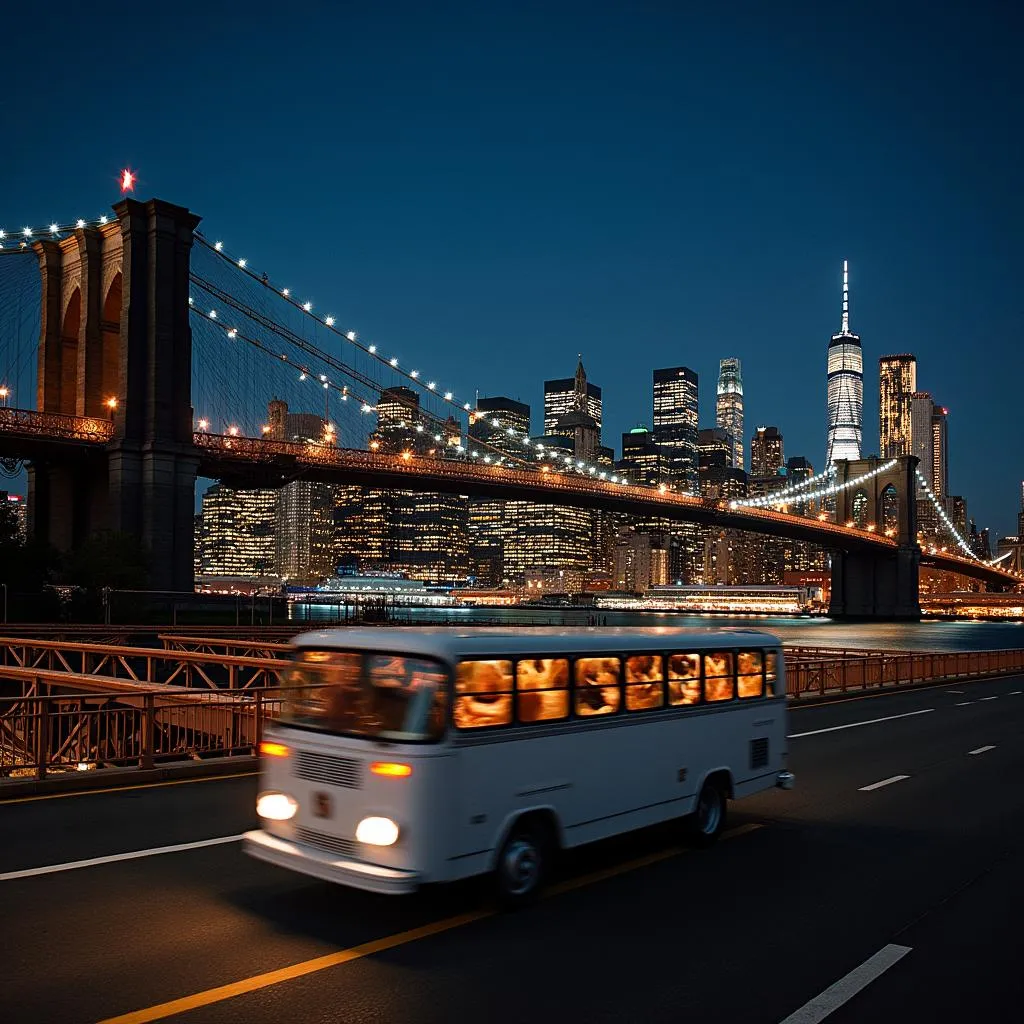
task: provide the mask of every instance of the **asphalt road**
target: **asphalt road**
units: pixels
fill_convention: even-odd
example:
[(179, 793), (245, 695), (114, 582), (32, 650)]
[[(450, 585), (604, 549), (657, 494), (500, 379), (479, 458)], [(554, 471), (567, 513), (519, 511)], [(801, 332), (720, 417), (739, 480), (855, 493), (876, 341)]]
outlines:
[[(791, 714), (791, 760), (798, 788), (761, 795), (731, 806), (730, 833), (712, 850), (680, 848), (674, 828), (661, 828), (594, 847), (571, 856), (550, 896), (531, 909), (509, 915), (490, 914), (473, 883), (407, 897), (376, 897), (309, 880), (246, 858), (233, 838), (254, 825), (252, 776), (0, 805), (0, 894), (3, 980), (0, 1022), (182, 1021), (187, 1022), (445, 1022), (449, 1021), (728, 1022), (811, 1024), (826, 1017), (831, 1024), (1021, 1019), (1024, 977), (1018, 966), (1020, 921), (1024, 918), (1024, 681), (1013, 678), (796, 708)], [(12, 878), (10, 874), (92, 858), (95, 865)], [(178, 844), (187, 849), (131, 859), (121, 855)]]

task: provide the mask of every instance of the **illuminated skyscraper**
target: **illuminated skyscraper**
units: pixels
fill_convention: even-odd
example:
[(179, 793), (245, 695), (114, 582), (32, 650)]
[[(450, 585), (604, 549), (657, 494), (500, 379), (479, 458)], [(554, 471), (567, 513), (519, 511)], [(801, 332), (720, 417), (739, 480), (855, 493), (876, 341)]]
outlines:
[(861, 458), (862, 442), (863, 393), (863, 357), (860, 337), (849, 330), (849, 308), (848, 263), (843, 261), (843, 297), (841, 331), (833, 336), (828, 347), (827, 377), (828, 429), (827, 435), (826, 466), (839, 459), (856, 460)]
[(260, 578), (276, 576), (275, 530), (277, 492), (270, 490), (234, 490), (218, 483), (207, 489), (202, 498), (201, 531), (198, 544), (200, 573), (209, 576)]
[[(382, 534), (379, 546), (374, 535), (360, 540), (367, 557), (380, 550), (384, 568), (433, 583), (447, 583), (463, 579), (467, 571), (468, 549), (468, 500), (466, 496), (404, 490), (367, 490), (362, 497), (350, 495), (344, 521), (354, 529), (369, 528)], [(382, 390), (377, 406), (377, 427), (370, 439), (371, 450), (389, 454), (413, 452), (430, 457), (454, 447), (459, 427), (451, 418), (440, 430), (423, 414), (417, 393), (402, 385)], [(346, 539), (341, 546), (358, 557), (358, 544)]]
[(757, 428), (751, 443), (751, 469), (750, 476), (756, 478), (778, 476), (785, 463), (782, 435), (776, 426), (762, 426)]
[(723, 428), (716, 427), (701, 429), (698, 434), (698, 457), (699, 461), (714, 452), (722, 452), (725, 456), (724, 467), (737, 468), (735, 461), (735, 449), (734, 440), (731, 434)]
[(910, 397), (911, 427), (911, 446), (910, 453), (917, 457), (919, 461), (918, 469), (927, 479), (930, 475), (932, 463), (931, 450), (931, 423), (934, 406), (930, 392), (915, 392)]
[[(288, 582), (314, 584), (333, 574), (336, 564), (334, 538), (334, 515), (335, 497), (333, 484), (295, 479), (281, 488), (277, 495), (276, 512), (276, 569), (281, 578)], [(303, 443), (330, 444), (332, 438), (322, 417), (309, 413), (289, 413), (285, 401), (275, 400), (269, 403), (269, 437), (273, 440)]]
[[(518, 518), (530, 515), (533, 503), (486, 497), (471, 497), (469, 501), (468, 521), (469, 541), (469, 569), (480, 585), (499, 586), (505, 577), (505, 553)], [(470, 415), (469, 438), (485, 442), (494, 449), (521, 458), (533, 450), (522, 445), (522, 435), (529, 435), (531, 412), (529, 405), (502, 396), (478, 398), (475, 411)], [(515, 435), (507, 434), (510, 427)]]
[[(530, 407), (522, 402), (499, 396), (487, 398), (478, 398), (475, 411), (470, 415), (469, 436), (520, 459), (531, 454), (522, 442), (522, 438), (530, 433)], [(513, 429), (514, 435), (507, 434), (509, 429)]]
[[(933, 493), (941, 500), (948, 496), (948, 408), (934, 405), (931, 420), (931, 429), (932, 441), (931, 450), (932, 458), (930, 470), (930, 485)], [(927, 477), (928, 469), (922, 469)]]
[(663, 448), (668, 458), (670, 473), (679, 489), (690, 494), (698, 493), (697, 467), (698, 463), (698, 375), (686, 366), (653, 370), (653, 438), (655, 443)]
[(575, 376), (571, 378), (544, 381), (544, 432), (547, 436), (562, 433), (558, 428), (558, 421), (568, 413), (580, 411), (593, 418), (596, 424), (599, 439), (602, 421), (602, 401), (600, 388), (588, 382), (580, 355)]
[(744, 470), (744, 417), (743, 388), (740, 359), (736, 358), (727, 358), (720, 361), (720, 371), (717, 385), (716, 416), (717, 427), (727, 432), (731, 437), (733, 449), (731, 467)]
[(947, 409), (935, 405), (930, 394), (926, 392), (915, 392), (911, 397), (910, 405), (911, 417), (911, 453), (919, 459), (918, 469), (937, 498), (943, 499), (948, 491), (948, 480)]
[(616, 465), (615, 469), (632, 483), (655, 486), (668, 477), (668, 460), (666, 451), (659, 445), (654, 442), (651, 432), (641, 425), (622, 435), (622, 458)]
[(887, 355), (879, 358), (879, 407), (880, 451), (882, 458), (887, 459), (910, 454), (912, 442), (910, 402), (912, 396), (916, 391), (916, 357), (910, 354)]

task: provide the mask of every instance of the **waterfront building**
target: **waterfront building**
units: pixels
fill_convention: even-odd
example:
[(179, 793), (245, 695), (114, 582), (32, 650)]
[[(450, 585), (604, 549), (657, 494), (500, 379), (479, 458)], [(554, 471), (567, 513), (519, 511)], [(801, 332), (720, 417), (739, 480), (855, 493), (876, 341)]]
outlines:
[[(313, 583), (331, 574), (336, 566), (335, 543), (335, 487), (331, 484), (298, 479), (287, 483), (277, 492), (274, 536), (276, 572), (284, 582)], [(294, 443), (333, 445), (335, 436), (333, 427), (320, 416), (309, 413), (292, 413), (285, 402), (275, 399), (268, 404), (269, 439)]]
[(276, 492), (272, 490), (235, 490), (216, 482), (203, 494), (198, 541), (198, 576), (268, 578), (277, 576), (275, 539), (276, 521)]

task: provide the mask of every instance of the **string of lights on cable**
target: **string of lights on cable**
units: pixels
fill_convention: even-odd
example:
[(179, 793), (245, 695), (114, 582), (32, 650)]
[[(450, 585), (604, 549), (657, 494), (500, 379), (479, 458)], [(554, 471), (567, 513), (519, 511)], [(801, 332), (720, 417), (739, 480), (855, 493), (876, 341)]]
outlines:
[[(353, 380), (379, 396), (381, 389), (379, 384), (300, 337), (284, 325), (258, 312), (195, 273), (190, 274), (191, 283), (212, 298), (230, 305), (233, 311), (245, 318), (253, 320), (323, 364), (329, 370)], [(206, 313), (199, 309), (197, 298), (193, 296), (189, 300), (194, 314), (201, 314), (204, 321), (216, 323), (226, 330), (229, 340), (237, 338), (247, 341), (276, 360), (290, 364), (299, 371), (298, 382), (323, 383), (324, 387), (337, 390), (340, 386), (326, 374), (317, 372), (307, 364), (290, 357), (287, 352), (275, 352), (265, 344), (240, 332), (238, 328), (225, 326), (231, 315), (216, 305)], [(470, 455), (474, 458), (484, 457), (485, 462), (532, 465), (529, 459), (515, 456), (483, 440), (470, 438), (473, 446)], [(432, 422), (441, 434), (448, 435), (450, 425), (420, 406), (410, 406), (410, 414), (414, 417), (421, 416)], [(378, 399), (360, 398), (362, 412), (376, 412)], [(416, 425), (416, 433), (427, 432), (421, 423)], [(347, 384), (344, 390), (353, 394), (358, 390)], [(487, 450), (493, 451), (494, 456), (486, 455)], [(397, 426), (404, 427), (405, 422), (398, 422)], [(478, 446), (486, 451), (477, 451)], [(458, 452), (466, 450), (460, 446)]]
[[(191, 296), (189, 302), (193, 315), (202, 317), (220, 329), (230, 341), (240, 340), (256, 348), (280, 362), (286, 362), (298, 371), (298, 381), (336, 392), (344, 402), (353, 399), (363, 414), (375, 413), (378, 407), (369, 397), (348, 385), (341, 385), (306, 364), (290, 359), (287, 353), (275, 352), (263, 342), (229, 324), (218, 308), (198, 309), (195, 296)], [(516, 466), (531, 465), (526, 459), (519, 459), (480, 439), (464, 440), (460, 435), (457, 444), (452, 446), (457, 454), (465, 453), (488, 464)], [(206, 432), (211, 428), (208, 418), (200, 418), (197, 423), (201, 432)], [(226, 436), (239, 436), (240, 432), (237, 426), (230, 424), (226, 426)], [(415, 431), (420, 434), (429, 432), (422, 423), (416, 423)], [(434, 441), (444, 441), (444, 430), (433, 433)], [(423, 410), (418, 410), (433, 420), (435, 427), (443, 422)], [(328, 422), (324, 432), (334, 436), (335, 428)], [(265, 427), (262, 432), (269, 433), (269, 427)], [(610, 482), (621, 482), (618, 477)]]
[(984, 562), (960, 533), (948, 515), (945, 509), (936, 497), (929, 486), (926, 479), (919, 469), (915, 468), (917, 479), (924, 492), (931, 501), (948, 532), (955, 540), (959, 546), (970, 559), (987, 564), (994, 564)]
[[(844, 491), (859, 485), (882, 473), (889, 471), (897, 464), (897, 460), (891, 460), (866, 473), (840, 484), (830, 483), (800, 495), (800, 500), (814, 500)], [(745, 501), (737, 500), (730, 502), (730, 508), (748, 507), (753, 504), (758, 503), (764, 505), (789, 503), (785, 501), (779, 501), (775, 494)], [(821, 476), (830, 476), (826, 473)]]
[(815, 487), (823, 482), (832, 479), (835, 474), (835, 468), (833, 463), (823, 472), (769, 494), (746, 499), (737, 499), (730, 507), (759, 507), (788, 504), (794, 501), (807, 501), (812, 500), (812, 495), (805, 493), (809, 488)]
[(111, 222), (113, 218), (108, 215), (102, 215), (91, 220), (81, 219), (67, 223), (52, 223), (47, 226), (38, 228), (26, 227), (15, 230), (0, 229), (0, 248), (28, 248), (34, 241), (55, 241), (74, 232), (90, 227), (101, 227)]
[[(432, 395), (461, 414), (468, 414), (472, 423), (475, 418), (472, 403), (458, 399), (454, 390), (445, 390), (418, 369), (404, 369), (396, 355), (388, 356), (380, 352), (376, 344), (364, 342), (356, 331), (342, 329), (336, 325), (336, 318), (331, 314), (322, 315), (315, 313), (312, 300), (300, 301), (289, 287), (281, 287), (264, 273), (258, 273), (248, 266), (248, 259), (230, 254), (222, 241), (210, 242), (201, 232), (195, 231), (195, 237), (199, 242), (257, 282), (271, 290), (292, 306), (391, 370), (413, 385)], [(538, 460), (553, 459), (561, 462), (564, 468), (586, 475), (616, 483), (627, 483), (626, 479), (572, 455), (560, 453), (550, 446), (532, 442), (528, 434), (507, 426), (497, 417), (488, 417), (490, 424), (527, 448), (535, 448)]]

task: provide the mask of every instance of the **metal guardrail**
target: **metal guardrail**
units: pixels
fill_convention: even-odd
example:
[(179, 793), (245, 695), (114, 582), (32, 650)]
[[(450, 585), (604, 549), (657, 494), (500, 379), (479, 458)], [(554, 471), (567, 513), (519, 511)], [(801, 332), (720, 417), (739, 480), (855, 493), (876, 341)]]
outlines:
[(1024, 650), (943, 653), (889, 652), (874, 653), (861, 657), (832, 657), (787, 662), (787, 695), (796, 700), (810, 696), (822, 696), (832, 693), (860, 692), (871, 689), (896, 688), (931, 683), (1024, 673)]
[(0, 779), (40, 779), (50, 775), (114, 767), (136, 767), (145, 771), (159, 765), (255, 754), (266, 721), (278, 715), (287, 690), (203, 691), (54, 672), (37, 672), (7, 668), (0, 671), (5, 680), (19, 679), (24, 693), (18, 696), (0, 697)]
[[(197, 688), (194, 676), (182, 671), (169, 677), (177, 682), (76, 672), (68, 668), (69, 647), (89, 658), (80, 648), (100, 645), (59, 645), (40, 642), (36, 649), (57, 656), (60, 668), (11, 665), (0, 667), (0, 719), (0, 779), (33, 779), (103, 767), (152, 768), (159, 765), (254, 754), (267, 721), (279, 714), (287, 689), (277, 685), (228, 688), (212, 685), (208, 673)], [(816, 658), (804, 657), (813, 649), (797, 648), (798, 657), (786, 657), (787, 694), (794, 702), (810, 697), (1024, 673), (1024, 650), (947, 653), (828, 651)], [(123, 649), (107, 654), (102, 666), (124, 664), (140, 654), (156, 663), (168, 656), (172, 662), (209, 664), (215, 656), (207, 653)], [(279, 679), (285, 660), (263, 659), (267, 678)], [(219, 660), (244, 667), (261, 659), (221, 655)]]
[(175, 634), (159, 634), (157, 638), (166, 651), (198, 653), (212, 656), (229, 655), (237, 657), (263, 659), (286, 659), (294, 649), (290, 643), (279, 641), (259, 639), (237, 639), (214, 637), (191, 636)]

